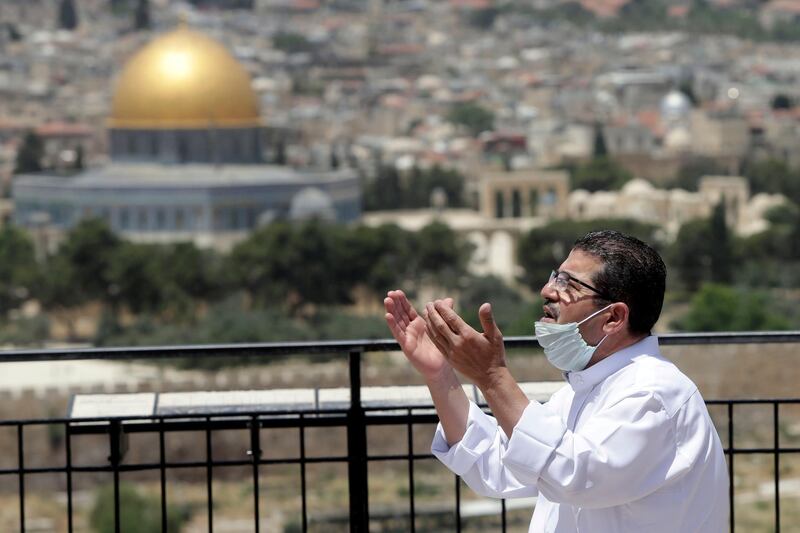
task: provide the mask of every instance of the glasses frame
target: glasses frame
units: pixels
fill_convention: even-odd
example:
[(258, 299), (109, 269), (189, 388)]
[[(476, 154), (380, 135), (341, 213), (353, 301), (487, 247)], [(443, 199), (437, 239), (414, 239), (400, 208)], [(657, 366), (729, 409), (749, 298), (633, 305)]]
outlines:
[[(608, 297), (608, 295), (596, 288), (570, 275), (569, 273), (564, 271), (552, 270), (549, 278), (548, 285), (554, 284), (558, 290), (558, 284), (556, 280), (564, 280), (565, 289), (568, 287), (570, 282), (574, 282), (581, 286), (586, 288), (592, 291), (605, 300), (612, 301), (612, 299)], [(563, 279), (565, 275), (566, 279)]]

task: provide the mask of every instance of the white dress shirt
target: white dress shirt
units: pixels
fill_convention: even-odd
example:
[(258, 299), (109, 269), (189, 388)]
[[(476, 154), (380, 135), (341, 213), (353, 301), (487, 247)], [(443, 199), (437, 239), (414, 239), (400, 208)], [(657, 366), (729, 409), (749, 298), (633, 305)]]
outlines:
[(606, 358), (585, 370), (565, 374), (568, 384), (554, 394), (547, 404), (531, 401), (508, 439), (496, 421), (471, 403), (465, 437), (450, 448), (439, 425), (432, 446), (432, 453), (480, 495), (501, 498), (538, 496), (529, 532), (542, 533), (590, 532), (595, 533), (721, 533), (729, 529), (728, 473), (723, 449), (704, 402), (694, 383), (660, 354), (656, 337), (651, 336)]

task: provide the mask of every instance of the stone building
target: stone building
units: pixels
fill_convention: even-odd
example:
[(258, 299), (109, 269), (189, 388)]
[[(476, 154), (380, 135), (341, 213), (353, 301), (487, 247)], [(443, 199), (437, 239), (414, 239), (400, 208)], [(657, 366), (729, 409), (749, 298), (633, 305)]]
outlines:
[(703, 176), (697, 193), (679, 189), (658, 189), (643, 179), (630, 180), (620, 191), (600, 191), (593, 193), (579, 189), (570, 193), (568, 201), (569, 218), (576, 220), (588, 220), (604, 218), (628, 218), (662, 227), (668, 238), (674, 238), (682, 225), (691, 220), (709, 217), (716, 205), (722, 201), (725, 205), (728, 225), (740, 235), (751, 235), (767, 229), (768, 223), (764, 217), (768, 210), (783, 203), (786, 199), (781, 195), (758, 194), (751, 197), (747, 180), (737, 176)]

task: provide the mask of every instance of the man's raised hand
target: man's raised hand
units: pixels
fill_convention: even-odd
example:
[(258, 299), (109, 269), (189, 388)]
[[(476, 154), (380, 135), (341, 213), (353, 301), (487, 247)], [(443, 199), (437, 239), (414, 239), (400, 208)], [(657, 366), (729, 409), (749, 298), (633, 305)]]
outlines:
[[(384, 302), (386, 312), (385, 319), (393, 336), (398, 342), (403, 352), (414, 367), (427, 380), (437, 379), (445, 372), (451, 371), (451, 367), (443, 355), (431, 340), (426, 333), (425, 321), (417, 312), (401, 289), (388, 292)], [(453, 300), (449, 298), (442, 301), (444, 306), (453, 307)]]

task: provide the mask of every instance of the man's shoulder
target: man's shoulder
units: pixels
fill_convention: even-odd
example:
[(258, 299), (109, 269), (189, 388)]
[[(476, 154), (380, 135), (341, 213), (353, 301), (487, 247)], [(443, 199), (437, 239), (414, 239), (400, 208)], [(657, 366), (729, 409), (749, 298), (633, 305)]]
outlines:
[(673, 416), (688, 399), (696, 392), (697, 388), (693, 381), (687, 376), (674, 364), (659, 354), (639, 354), (632, 359), (632, 363), (618, 372), (608, 384), (615, 393), (627, 395), (648, 393), (659, 399), (669, 416)]

